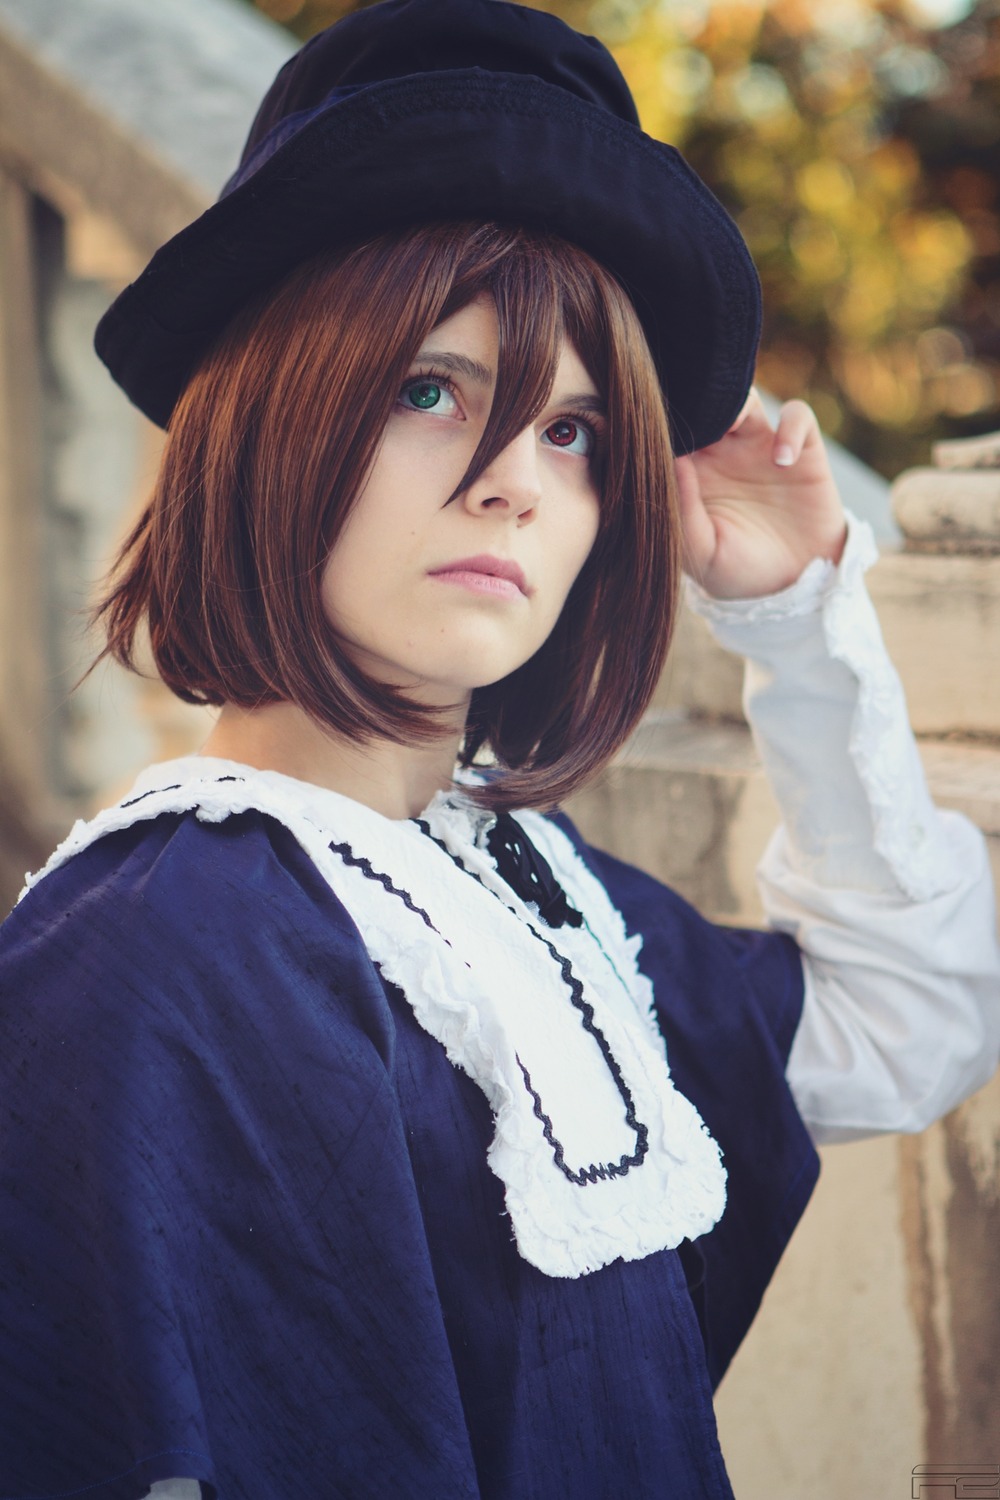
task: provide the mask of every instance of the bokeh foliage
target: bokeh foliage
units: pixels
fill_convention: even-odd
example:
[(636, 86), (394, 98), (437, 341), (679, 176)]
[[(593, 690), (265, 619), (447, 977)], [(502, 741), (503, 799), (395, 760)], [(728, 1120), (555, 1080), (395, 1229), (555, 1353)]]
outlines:
[[(929, 0), (546, 0), (544, 6), (609, 44), (633, 88), (645, 130), (678, 146), (737, 218), (754, 254), (764, 286), (765, 328), (758, 378), (775, 395), (811, 399), (826, 430), (890, 477), (910, 463), (925, 461), (933, 438), (982, 432), (1000, 426), (1000, 0), (978, 0), (946, 26), (915, 7)], [(255, 0), (257, 7), (304, 38), (354, 7), (352, 0)]]

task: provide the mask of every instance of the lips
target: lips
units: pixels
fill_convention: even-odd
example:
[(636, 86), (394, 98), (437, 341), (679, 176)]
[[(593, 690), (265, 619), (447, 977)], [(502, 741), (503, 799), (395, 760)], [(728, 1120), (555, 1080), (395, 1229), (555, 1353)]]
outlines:
[(490, 555), (478, 555), (471, 557), (459, 559), (428, 571), (430, 576), (469, 587), (478, 592), (492, 593), (502, 597), (512, 597), (518, 593), (527, 597), (529, 592), (523, 571), (518, 564), (509, 559), (496, 558)]

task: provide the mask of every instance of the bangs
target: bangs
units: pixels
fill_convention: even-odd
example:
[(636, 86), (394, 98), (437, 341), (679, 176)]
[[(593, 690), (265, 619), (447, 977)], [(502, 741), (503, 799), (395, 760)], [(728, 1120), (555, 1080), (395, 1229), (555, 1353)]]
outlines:
[(451, 499), (473, 484), (516, 435), (531, 424), (546, 404), (555, 380), (564, 326), (563, 302), (553, 254), (539, 254), (536, 248), (525, 243), (521, 234), (513, 235), (496, 263), (485, 266), (473, 264), (458, 268), (455, 284), (438, 321), (442, 322), (479, 297), (488, 297), (495, 306), (498, 329), (498, 351), (495, 389), (490, 413), (478, 446)]
[[(434, 326), (480, 297), (488, 297), (495, 307), (498, 326), (498, 365), (492, 407), (479, 444), (451, 499), (472, 485), (511, 441), (533, 422), (548, 401), (554, 384), (563, 340), (572, 344), (606, 407), (616, 383), (610, 374), (615, 366), (628, 364), (634, 353), (634, 338), (621, 338), (625, 324), (635, 316), (624, 292), (608, 273), (582, 253), (555, 238), (492, 227), (478, 231), (466, 247), (473, 252), (456, 267), (455, 281)], [(607, 476), (621, 474), (620, 455), (614, 451), (624, 427), (608, 410), (607, 432), (596, 455), (596, 477), (605, 524), (617, 508), (623, 489), (619, 482), (608, 491)], [(654, 392), (655, 407), (667, 418), (650, 357), (647, 384)]]

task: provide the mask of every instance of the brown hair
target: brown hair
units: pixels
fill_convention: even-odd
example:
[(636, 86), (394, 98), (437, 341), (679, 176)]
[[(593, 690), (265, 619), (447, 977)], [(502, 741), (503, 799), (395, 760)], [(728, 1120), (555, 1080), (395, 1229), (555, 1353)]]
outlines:
[(471, 483), (544, 406), (554, 379), (561, 336), (569, 338), (606, 402), (609, 423), (600, 461), (601, 517), (597, 539), (549, 638), (530, 660), (504, 679), (473, 693), (462, 757), (464, 765), (488, 749), (505, 771), (481, 795), (492, 807), (551, 806), (600, 769), (623, 743), (649, 701), (663, 663), (675, 614), (679, 567), (672, 465), (664, 399), (634, 309), (615, 279), (583, 252), (555, 238), (520, 229), (461, 224), (418, 227), (306, 263), (240, 313), (198, 368), (177, 405), (153, 498), (121, 551), (112, 583), (96, 612), (108, 631), (105, 652), (134, 669), (138, 634), (145, 621), (156, 666), (167, 685), (186, 702), (252, 707), (283, 700), (297, 704), (321, 726), (355, 741), (383, 737), (403, 743), (443, 733), (435, 712), (365, 675), (351, 659), (324, 614), (319, 590), (323, 567), (356, 500), (411, 362), (429, 331), (482, 293), (495, 300), (499, 324), (498, 379), (489, 421), (461, 487)]

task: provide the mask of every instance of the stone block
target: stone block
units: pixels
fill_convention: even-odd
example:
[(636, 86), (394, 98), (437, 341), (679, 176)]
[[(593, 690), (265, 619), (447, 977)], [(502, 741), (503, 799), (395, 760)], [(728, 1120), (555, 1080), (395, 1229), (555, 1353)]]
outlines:
[(1000, 431), (988, 434), (967, 438), (942, 440), (932, 444), (932, 459), (935, 468), (947, 470), (962, 469), (1000, 468)]
[(678, 890), (708, 916), (734, 924), (760, 922), (761, 913), (754, 882), (756, 860), (779, 817), (746, 725), (707, 724), (670, 711), (650, 714), (612, 766), (597, 781), (568, 801), (566, 809), (589, 841), (637, 865)]
[(898, 478), (892, 488), (893, 512), (909, 547), (941, 553), (1000, 553), (1000, 470), (982, 467), (966, 469), (919, 468), (907, 471)]
[(900, 1172), (897, 1140), (884, 1137), (822, 1149), (823, 1170), (807, 1211), (764, 1298), (762, 1309), (723, 1381), (716, 1400), (720, 1439), (734, 1493), (742, 1500), (866, 1500), (894, 1491), (908, 1497), (910, 1470), (923, 1456), (922, 1350), (913, 1325), (907, 1248), (900, 1235)]
[(708, 717), (739, 722), (743, 720), (741, 701), (743, 674), (743, 660), (724, 651), (716, 643), (704, 620), (683, 606), (679, 613), (672, 646), (652, 703), (654, 710), (675, 710)]
[(153, 6), (143, 0), (7, 0), (0, 0), (0, 34), (28, 54), (52, 81), (59, 81), (150, 152), (210, 201), (234, 166), (262, 94), (297, 45), (289, 34), (260, 13), (234, 0), (170, 0), (169, 5)]
[(52, 788), (52, 725), (67, 684), (50, 689), (52, 666), (47, 649), (45, 563), (48, 539), (42, 501), (45, 459), (41, 420), (43, 375), (37, 342), (36, 272), (32, 257), (32, 201), (22, 185), (0, 171), (0, 348), (0, 916), (4, 915), (20, 890), (26, 869), (39, 865), (65, 828), (67, 810)]
[(914, 728), (918, 734), (936, 736), (955, 734), (1000, 736), (1000, 557), (887, 553), (868, 576), (870, 590), (880, 618), (886, 644), (903, 681)]

